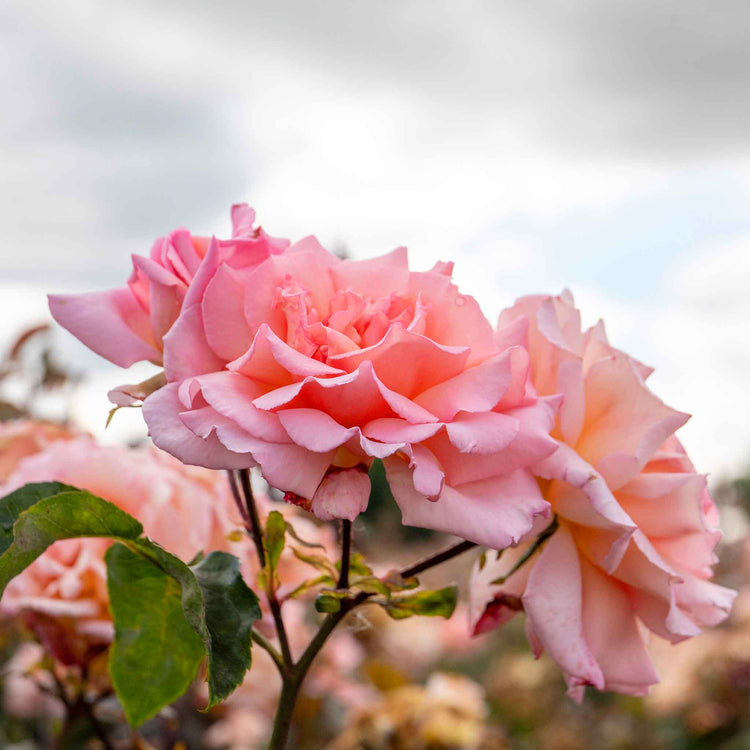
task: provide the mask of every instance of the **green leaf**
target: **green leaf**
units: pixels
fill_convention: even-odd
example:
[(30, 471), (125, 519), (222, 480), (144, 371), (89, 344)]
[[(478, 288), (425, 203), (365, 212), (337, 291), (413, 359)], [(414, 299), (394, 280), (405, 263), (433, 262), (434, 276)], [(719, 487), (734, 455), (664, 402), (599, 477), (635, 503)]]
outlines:
[(427, 590), (404, 596), (394, 597), (381, 601), (377, 599), (377, 603), (381, 605), (393, 619), (404, 619), (414, 615), (427, 616), (438, 616), (446, 618), (450, 618), (457, 604), (457, 587), (453, 585), (439, 590)]
[(384, 581), (374, 576), (367, 576), (352, 581), (351, 588), (355, 588), (362, 591), (373, 594), (379, 594), (384, 596), (389, 599), (391, 595), (391, 589)]
[(222, 552), (213, 552), (191, 568), (203, 593), (206, 625), (209, 633), (208, 653), (209, 657), (208, 679), (210, 695), (209, 707), (226, 698), (242, 683), (245, 673), (251, 666), (251, 632), (253, 624), (262, 617), (257, 595), (245, 583), (240, 574), (240, 562), (235, 556)]
[(315, 608), (318, 612), (325, 613), (333, 613), (338, 612), (341, 608), (341, 597), (335, 595), (330, 592), (319, 593), (315, 600)]
[(336, 565), (330, 561), (327, 557), (320, 555), (308, 555), (293, 547), (292, 552), (300, 561), (305, 563), (325, 574), (335, 580), (338, 578), (338, 571)]
[(266, 520), (263, 539), (263, 545), (266, 556), (266, 569), (267, 581), (275, 586), (278, 585), (277, 576), (277, 568), (280, 557), (285, 545), (286, 523), (282, 514), (278, 511), (272, 511), (268, 516)]
[[(359, 576), (370, 576), (373, 572), (371, 568), (365, 563), (365, 559), (362, 554), (355, 552), (350, 556), (349, 567), (350, 575)], [(340, 569), (340, 560), (337, 563), (337, 569)]]
[[(111, 659), (115, 687), (131, 724), (140, 723), (180, 695), (174, 691), (181, 685), (186, 689), (207, 652), (210, 706), (223, 699), (242, 681), (250, 660), (250, 628), (260, 614), (256, 595), (242, 582), (237, 559), (225, 553), (214, 553), (203, 559), (195, 558), (193, 569), (144, 536), (141, 524), (118, 507), (87, 492), (56, 483), (28, 485), (0, 500), (0, 597), (7, 583), (59, 539), (78, 537), (106, 537), (119, 541), (124, 551), (113, 552), (115, 563), (122, 566), (112, 586), (117, 603), (112, 605), (116, 634)], [(139, 678), (129, 684), (130, 662), (141, 657)], [(137, 621), (120, 595), (125, 588), (142, 621)], [(143, 675), (153, 676), (154, 690), (142, 690)], [(163, 638), (159, 648), (153, 648), (154, 633)], [(138, 580), (145, 584), (143, 597), (138, 592)], [(175, 595), (180, 618), (173, 610)], [(199, 650), (193, 648), (197, 638), (202, 644)], [(134, 581), (128, 581), (127, 570), (133, 573)], [(174, 649), (177, 664), (170, 655)], [(174, 624), (176, 618), (184, 628)], [(122, 622), (117, 612), (124, 613)]]
[(286, 520), (286, 530), (289, 535), (296, 541), (305, 547), (310, 548), (319, 548), (325, 550), (325, 546), (323, 544), (319, 543), (310, 542), (302, 539), (298, 534), (290, 522)]
[(306, 580), (289, 593), (285, 595), (284, 600), (293, 599), (303, 594), (311, 588), (320, 585), (335, 586), (336, 582), (331, 577), (326, 575), (323, 575), (316, 578)]
[(0, 503), (0, 554), (4, 553), (13, 542), (13, 527), (20, 514), (35, 504), (40, 500), (76, 488), (57, 482), (43, 482), (45, 483), (28, 484), (3, 497)]
[(113, 684), (123, 706), (128, 722), (137, 727), (179, 697), (189, 688), (205, 655), (203, 639), (187, 621), (183, 607), (183, 590), (180, 584), (157, 565), (122, 544), (115, 544), (106, 554), (110, 607), (115, 624), (115, 639), (110, 649), (109, 669)]
[[(8, 517), (18, 510), (26, 502), (28, 507), (19, 514), (13, 528), (13, 538), (0, 557), (0, 597), (10, 580), (20, 573), (57, 540), (78, 537), (104, 537), (127, 540), (136, 539), (142, 532), (141, 524), (116, 506), (83, 490), (67, 490), (37, 500), (32, 504), (32, 498), (40, 494), (40, 485), (32, 485), (28, 495), (13, 493), (2, 500), (1, 507), (8, 510)], [(10, 506), (5, 508), (10, 498)]]

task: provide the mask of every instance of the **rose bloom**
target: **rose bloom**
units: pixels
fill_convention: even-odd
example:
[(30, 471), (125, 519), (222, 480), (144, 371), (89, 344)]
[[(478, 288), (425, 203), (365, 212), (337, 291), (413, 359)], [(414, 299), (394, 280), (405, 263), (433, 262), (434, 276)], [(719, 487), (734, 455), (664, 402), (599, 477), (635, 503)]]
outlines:
[(642, 696), (658, 678), (646, 648), (648, 631), (676, 643), (726, 619), (735, 593), (710, 582), (718, 537), (716, 509), (707, 491), (705, 475), (697, 474), (674, 433), (689, 417), (666, 406), (645, 385), (650, 370), (608, 344), (601, 322), (584, 332), (569, 292), (557, 297), (526, 297), (500, 315), (500, 325), (522, 318), (528, 320), (532, 380), (540, 394), (561, 392), (564, 396), (553, 434), (560, 442), (559, 450), (535, 467), (560, 526), (537, 553), (501, 586), (491, 582), (506, 574), (529, 548), (530, 541), (504, 553), (499, 560), (489, 551), (484, 567), (476, 566), (472, 584), (474, 629), (478, 634), (505, 622), (520, 610), (525, 610), (527, 636), (537, 656), (545, 649), (563, 670), (572, 696), (580, 700), (585, 686)]
[[(27, 483), (56, 480), (85, 489), (115, 504), (138, 519), (148, 536), (185, 561), (190, 560), (197, 552), (228, 547), (226, 537), (230, 527), (231, 500), (225, 478), (204, 470), (188, 467), (152, 448), (131, 449), (98, 445), (90, 438), (80, 437), (73, 440), (56, 442), (41, 452), (22, 460), (5, 485), (0, 486), (0, 498)], [(65, 664), (84, 664), (108, 646), (114, 634), (108, 606), (105, 553), (111, 542), (101, 538), (59, 540), (7, 586), (1, 604), (5, 614), (19, 615), (52, 655)]]
[(51, 295), (49, 299), (50, 311), (57, 322), (70, 331), (92, 350), (117, 365), (127, 367), (138, 361), (162, 362), (163, 338), (178, 316), (190, 286), (206, 256), (221, 260), (229, 269), (238, 270), (250, 267), (274, 253), (282, 252), (289, 243), (285, 240), (270, 237), (259, 227), (254, 229), (255, 211), (244, 203), (231, 207), (233, 231), (231, 240), (192, 236), (187, 229), (178, 229), (156, 240), (148, 257), (132, 255), (133, 271), (125, 286), (104, 292), (68, 295)]
[(75, 432), (66, 427), (54, 423), (32, 420), (11, 420), (6, 422), (0, 422), (0, 483), (5, 482), (13, 472), (20, 461), (27, 456), (37, 453), (56, 440), (70, 439), (76, 436)]
[(558, 399), (538, 399), (528, 384), (528, 355), (520, 344), (523, 326), (513, 325), (497, 340), (474, 298), (460, 294), (450, 278), (451, 265), (441, 263), (428, 272), (410, 272), (405, 249), (366, 261), (341, 260), (322, 248), (314, 238), (307, 238), (252, 268), (236, 269), (219, 259), (205, 265), (191, 285), (181, 315), (164, 339), (164, 362), (167, 385), (146, 398), (142, 409), (154, 443), (186, 462), (214, 468), (239, 468), (259, 464), (267, 481), (323, 520), (355, 518), (367, 505), (370, 489), (367, 471), (374, 458), (382, 459), (405, 523), (436, 529), (500, 548), (518, 540), (549, 508), (527, 466), (549, 455), (557, 446), (549, 436)]

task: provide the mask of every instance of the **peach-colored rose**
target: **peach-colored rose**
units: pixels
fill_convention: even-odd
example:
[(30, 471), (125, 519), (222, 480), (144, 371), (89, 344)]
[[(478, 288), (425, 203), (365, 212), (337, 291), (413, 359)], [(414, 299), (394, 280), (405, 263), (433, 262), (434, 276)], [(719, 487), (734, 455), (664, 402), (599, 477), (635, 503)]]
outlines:
[(531, 543), (504, 552), (498, 562), (491, 552), (483, 569), (476, 567), (472, 584), (475, 632), (482, 632), (506, 621), (520, 610), (526, 612), (527, 634), (536, 654), (545, 649), (564, 671), (573, 697), (581, 697), (585, 685), (641, 696), (658, 678), (646, 649), (647, 630), (675, 643), (725, 619), (735, 593), (709, 582), (715, 560), (713, 550), (719, 538), (716, 510), (706, 488), (706, 477), (696, 473), (674, 433), (689, 417), (666, 406), (644, 384), (650, 370), (608, 344), (601, 322), (584, 333), (570, 293), (559, 296), (523, 298), (499, 317), (502, 325), (519, 318), (528, 319), (532, 379), (540, 394), (561, 392), (565, 397), (553, 433), (560, 441), (558, 451), (535, 467), (560, 526), (530, 561), (499, 586), (490, 582), (508, 573)]
[(68, 295), (51, 295), (49, 299), (50, 310), (55, 320), (72, 333), (91, 349), (115, 364), (125, 367), (139, 361), (162, 362), (163, 338), (179, 314), (191, 284), (198, 281), (220, 258), (231, 272), (251, 267), (273, 253), (282, 252), (289, 244), (287, 240), (272, 238), (259, 227), (254, 229), (255, 211), (243, 203), (232, 207), (233, 234), (230, 240), (218, 241), (214, 238), (192, 236), (187, 229), (179, 229), (156, 240), (148, 257), (133, 255), (133, 272), (125, 286), (104, 292)]
[(287, 497), (324, 519), (356, 517), (367, 505), (370, 487), (367, 471), (374, 458), (381, 458), (405, 523), (443, 531), (501, 548), (517, 540), (530, 528), (536, 516), (549, 511), (527, 466), (549, 455), (556, 447), (548, 435), (558, 400), (538, 399), (527, 386), (528, 355), (519, 343), (523, 331), (513, 325), (498, 342), (474, 298), (460, 294), (450, 278), (451, 265), (439, 264), (429, 272), (410, 272), (405, 249), (366, 261), (341, 260), (307, 238), (241, 274), (220, 262), (199, 286), (194, 282), (180, 316), (164, 340), (164, 364), (168, 384), (145, 399), (142, 409), (154, 442), (183, 461), (215, 468), (246, 467), (258, 462), (268, 483), (288, 493)]
[[(0, 486), (0, 497), (29, 482), (57, 480), (85, 489), (114, 503), (141, 521), (146, 534), (183, 560), (190, 560), (197, 552), (228, 547), (227, 534), (232, 527), (230, 518), (233, 511), (225, 477), (205, 470), (188, 467), (152, 448), (129, 449), (115, 446), (99, 446), (90, 438), (80, 437), (73, 440), (56, 442), (41, 452), (23, 460), (4, 486)], [(65, 664), (83, 664), (109, 644), (113, 631), (108, 605), (104, 555), (110, 543), (106, 538), (67, 539), (56, 543), (21, 574), (9, 583), (2, 600), (2, 608), (6, 613), (19, 615), (52, 654)]]
[(51, 443), (57, 440), (71, 439), (78, 434), (65, 427), (54, 423), (32, 420), (13, 420), (5, 422), (0, 422), (0, 483), (5, 482), (15, 469), (20, 460), (42, 450)]

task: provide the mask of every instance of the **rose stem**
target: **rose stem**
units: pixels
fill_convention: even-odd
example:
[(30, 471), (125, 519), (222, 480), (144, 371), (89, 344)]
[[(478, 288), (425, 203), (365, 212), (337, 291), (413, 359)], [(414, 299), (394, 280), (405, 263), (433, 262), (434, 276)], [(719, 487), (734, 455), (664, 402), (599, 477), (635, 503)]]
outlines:
[(337, 588), (342, 589), (349, 589), (349, 572), (351, 551), (352, 531), (352, 521), (344, 519), (342, 522), (342, 548), (340, 568), (340, 574)]
[[(250, 474), (248, 469), (241, 469), (238, 473), (244, 496), (249, 524), (249, 530), (254, 541), (261, 569), (266, 567), (266, 557), (263, 542), (263, 533), (250, 481)], [(281, 611), (281, 606), (276, 596), (273, 579), (269, 576), (266, 591), (268, 601), (275, 625), (281, 651), (281, 654), (286, 671), (291, 670), (294, 665)]]

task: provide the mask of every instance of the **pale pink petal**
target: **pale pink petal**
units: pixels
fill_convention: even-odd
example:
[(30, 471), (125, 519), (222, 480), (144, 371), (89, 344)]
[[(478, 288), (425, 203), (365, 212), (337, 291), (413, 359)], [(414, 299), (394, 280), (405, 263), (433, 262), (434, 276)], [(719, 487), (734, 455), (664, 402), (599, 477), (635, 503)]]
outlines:
[(447, 434), (451, 443), (462, 453), (487, 454), (493, 454), (503, 450), (516, 438), (520, 430), (520, 421), (514, 417), (498, 413), (476, 413), (460, 412), (446, 427)]
[(405, 420), (396, 418), (380, 418), (367, 423), (362, 432), (369, 438), (386, 443), (404, 443), (421, 442), (434, 435), (445, 426), (441, 423), (411, 424)]
[(259, 443), (253, 450), (253, 456), (261, 467), (263, 475), (271, 486), (283, 491), (294, 493), (304, 498), (312, 499), (320, 483), (334, 460), (335, 452), (325, 453), (317, 453), (293, 444)]
[(220, 246), (215, 237), (211, 237), (206, 253), (201, 262), (195, 275), (188, 288), (183, 304), (183, 308), (191, 307), (201, 302), (206, 288), (216, 271), (221, 261), (221, 253)]
[(409, 447), (409, 451), (412, 457), (410, 465), (413, 470), (412, 479), (416, 491), (431, 501), (437, 501), (444, 487), (444, 474), (438, 462), (430, 451), (421, 445), (416, 444)]
[(409, 277), (407, 248), (400, 247), (390, 253), (373, 258), (362, 260), (347, 260), (335, 266), (332, 271), (337, 289), (350, 289), (363, 293), (373, 299), (388, 297), (393, 294), (405, 294), (408, 289)]
[(54, 319), (94, 352), (121, 367), (128, 367), (138, 361), (150, 361), (160, 365), (162, 356), (151, 331), (149, 316), (133, 296), (128, 287), (124, 287), (105, 292), (68, 295), (52, 295), (48, 297), (50, 311)]
[(325, 413), (316, 409), (299, 408), (280, 410), (277, 414), (280, 421), (293, 442), (309, 450), (320, 453), (327, 453), (334, 450), (345, 443), (359, 431), (356, 427), (345, 428)]
[(204, 398), (218, 413), (232, 420), (254, 437), (271, 442), (289, 442), (289, 437), (276, 414), (258, 409), (253, 405), (252, 401), (264, 392), (259, 385), (240, 375), (229, 372), (218, 372), (200, 376), (196, 379), (199, 384)]
[(537, 636), (546, 650), (563, 671), (579, 684), (593, 685), (599, 689), (604, 688), (604, 676), (585, 638), (582, 614), (583, 600), (581, 572), (579, 559), (575, 544), (566, 526), (562, 524), (546, 543), (534, 564), (522, 599), (526, 613)]
[(657, 683), (659, 679), (643, 642), (632, 606), (626, 592), (615, 582), (582, 558), (580, 562), (583, 585), (583, 607), (582, 612), (584, 637), (603, 674), (606, 689), (636, 695), (644, 694), (650, 685)]
[(453, 487), (446, 484), (437, 501), (430, 501), (415, 489), (411, 470), (405, 462), (397, 458), (387, 458), (384, 463), (390, 488), (402, 512), (403, 524), (443, 531), (498, 550), (516, 542), (530, 529), (537, 515), (549, 513), (549, 505), (543, 500), (536, 482), (528, 472), (519, 471)]
[(290, 375), (301, 377), (323, 377), (345, 374), (342, 370), (307, 356), (296, 350), (280, 339), (266, 324), (260, 326), (248, 351), (240, 357), (228, 364), (228, 369), (236, 371), (258, 381), (275, 385), (288, 385), (291, 381)]
[(251, 456), (234, 453), (224, 447), (215, 435), (209, 435), (205, 440), (198, 437), (186, 427), (180, 417), (180, 412), (184, 409), (178, 397), (178, 384), (171, 383), (152, 394), (143, 402), (143, 414), (153, 441), (160, 448), (177, 457), (184, 463), (215, 469), (234, 469), (245, 468), (255, 465)]
[(181, 314), (164, 339), (164, 366), (167, 377), (171, 382), (194, 376), (217, 371), (224, 369), (224, 361), (215, 354), (206, 341), (200, 305), (196, 304), (191, 307), (184, 308)]
[(247, 275), (221, 264), (206, 287), (201, 306), (204, 327), (207, 343), (218, 357), (226, 361), (234, 360), (246, 351), (252, 340), (252, 334), (244, 316), (243, 298)]
[(320, 519), (326, 521), (337, 519), (344, 519), (352, 521), (367, 508), (371, 489), (370, 480), (366, 470), (362, 467), (355, 467), (348, 469), (335, 469), (328, 472), (320, 484), (312, 499), (311, 511)]

